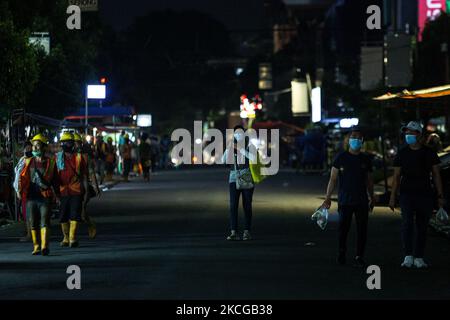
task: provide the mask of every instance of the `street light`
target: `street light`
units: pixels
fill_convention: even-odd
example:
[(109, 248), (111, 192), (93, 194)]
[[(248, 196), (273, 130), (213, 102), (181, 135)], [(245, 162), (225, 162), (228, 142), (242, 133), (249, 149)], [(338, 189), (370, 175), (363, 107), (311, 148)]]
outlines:
[(101, 100), (106, 98), (106, 86), (104, 85), (87, 85), (86, 89), (85, 102), (85, 130), (86, 136), (88, 133), (88, 100), (91, 99), (99, 99)]

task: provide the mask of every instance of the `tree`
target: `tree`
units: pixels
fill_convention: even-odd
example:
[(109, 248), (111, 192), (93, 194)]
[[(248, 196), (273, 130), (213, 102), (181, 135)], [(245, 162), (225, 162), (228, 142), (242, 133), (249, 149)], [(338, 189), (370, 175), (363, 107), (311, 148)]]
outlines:
[(23, 108), (38, 79), (39, 68), (37, 62), (37, 55), (35, 50), (28, 42), (28, 33), (25, 31), (20, 31), (15, 28), (8, 9), (6, 3), (0, 1), (0, 83), (0, 104), (1, 108), (4, 113), (15, 108)]

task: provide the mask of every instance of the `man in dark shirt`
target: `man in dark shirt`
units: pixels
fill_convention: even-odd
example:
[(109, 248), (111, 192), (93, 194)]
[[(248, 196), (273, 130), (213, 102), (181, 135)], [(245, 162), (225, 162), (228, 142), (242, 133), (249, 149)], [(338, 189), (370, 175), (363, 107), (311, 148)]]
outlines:
[[(402, 237), (405, 256), (404, 261), (401, 266), (407, 268), (415, 267), (418, 268), (427, 268), (428, 266), (423, 260), (426, 238), (427, 226), (433, 210), (433, 189), (431, 183), (431, 175), (433, 176), (434, 184), (438, 194), (438, 203), (441, 208), (444, 204), (443, 191), (439, 165), (440, 161), (436, 153), (431, 149), (423, 145), (420, 141), (422, 134), (422, 128), (419, 122), (410, 122), (407, 126), (402, 128), (402, 132), (404, 132), (407, 146), (400, 151), (394, 161), (394, 176), (389, 206), (394, 212), (397, 192), (400, 186), (400, 204), (402, 215)], [(414, 230), (415, 224), (417, 229), (415, 245), (413, 245), (414, 237)]]
[(322, 207), (329, 209), (331, 205), (331, 196), (339, 178), (339, 192), (338, 201), (339, 223), (339, 252), (337, 260), (338, 264), (345, 264), (346, 260), (347, 238), (351, 225), (353, 213), (355, 215), (357, 228), (357, 251), (355, 259), (355, 266), (365, 267), (364, 254), (367, 236), (367, 231), (369, 208), (373, 208), (373, 181), (371, 176), (372, 168), (371, 160), (368, 155), (361, 153), (361, 149), (363, 141), (363, 137), (359, 128), (353, 126), (349, 139), (349, 151), (345, 151), (338, 154), (333, 163), (325, 201), (322, 205)]

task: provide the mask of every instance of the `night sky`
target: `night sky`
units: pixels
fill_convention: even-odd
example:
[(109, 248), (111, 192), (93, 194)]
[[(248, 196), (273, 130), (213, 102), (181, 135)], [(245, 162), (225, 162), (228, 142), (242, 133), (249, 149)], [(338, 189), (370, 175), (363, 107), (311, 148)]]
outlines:
[(144, 15), (150, 11), (164, 10), (168, 9), (179, 10), (196, 10), (210, 15), (222, 22), (230, 29), (255, 29), (263, 27), (265, 22), (263, 0), (125, 0), (100, 0), (101, 15), (104, 21), (112, 26), (116, 29), (123, 29), (130, 25), (135, 17)]

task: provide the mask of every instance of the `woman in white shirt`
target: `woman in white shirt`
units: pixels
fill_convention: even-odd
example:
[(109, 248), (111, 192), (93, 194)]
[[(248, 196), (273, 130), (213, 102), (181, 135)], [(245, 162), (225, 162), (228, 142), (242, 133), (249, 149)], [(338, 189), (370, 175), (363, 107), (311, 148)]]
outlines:
[[(244, 148), (238, 149), (237, 142), (242, 141), (245, 137), (244, 133), (245, 129), (241, 126), (236, 126), (234, 129), (233, 147), (227, 148), (223, 156), (223, 164), (228, 157), (228, 152), (233, 150), (233, 165), (230, 171), (229, 178), (230, 210), (230, 225), (231, 233), (227, 238), (227, 240), (234, 241), (241, 239), (238, 233), (238, 211), (240, 194), (242, 194), (242, 200), (245, 216), (244, 230), (242, 240), (251, 240), (250, 229), (251, 231), (252, 213), (252, 201), (254, 188), (239, 190), (236, 187), (236, 175), (237, 171), (241, 171), (249, 170), (249, 160), (253, 161), (255, 156), (249, 153), (248, 148)], [(239, 156), (244, 156), (245, 162), (244, 164), (239, 164), (244, 161), (236, 161)], [(246, 142), (244, 145), (248, 145)]]

